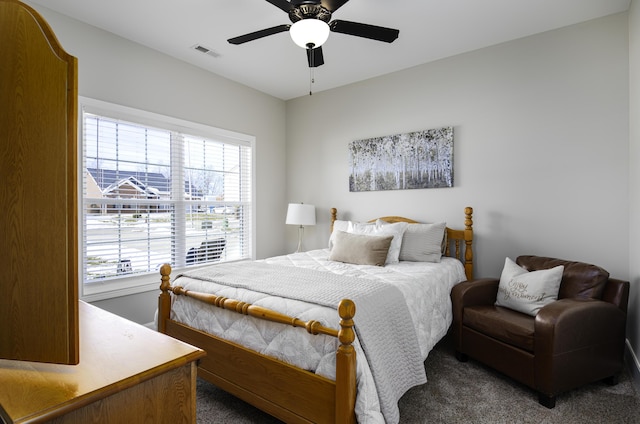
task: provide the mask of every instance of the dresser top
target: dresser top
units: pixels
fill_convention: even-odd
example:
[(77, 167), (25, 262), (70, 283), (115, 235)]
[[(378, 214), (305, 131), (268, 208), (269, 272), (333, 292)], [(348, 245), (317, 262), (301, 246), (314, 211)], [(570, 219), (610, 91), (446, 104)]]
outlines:
[(31, 422), (52, 418), (51, 414), (58, 415), (78, 408), (198, 359), (206, 354), (202, 350), (81, 301), (79, 307), (80, 339), (80, 361), (78, 365), (62, 365), (22, 361), (0, 360), (0, 416), (10, 423)]

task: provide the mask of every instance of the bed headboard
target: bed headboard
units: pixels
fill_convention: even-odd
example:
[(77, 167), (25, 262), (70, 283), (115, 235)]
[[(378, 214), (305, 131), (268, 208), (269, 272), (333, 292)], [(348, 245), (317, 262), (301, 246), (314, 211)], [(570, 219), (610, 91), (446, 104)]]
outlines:
[[(463, 263), (465, 269), (465, 273), (468, 280), (473, 279), (473, 222), (472, 218), (473, 212), (473, 207), (465, 207), (464, 212), (465, 216), (464, 229), (453, 229), (446, 226), (447, 242), (444, 256), (455, 257)], [(378, 219), (384, 220), (389, 223), (400, 222), (406, 222), (410, 224), (420, 223), (412, 219), (399, 216), (386, 216), (371, 220), (368, 222), (374, 222)], [(337, 208), (330, 208), (331, 219), (330, 232), (333, 232), (333, 227), (334, 223), (337, 219)]]

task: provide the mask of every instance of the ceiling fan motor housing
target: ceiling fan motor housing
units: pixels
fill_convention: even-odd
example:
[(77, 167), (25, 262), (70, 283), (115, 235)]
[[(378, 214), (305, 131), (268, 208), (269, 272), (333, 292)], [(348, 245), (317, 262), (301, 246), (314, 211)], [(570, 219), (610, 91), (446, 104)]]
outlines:
[(330, 11), (329, 11), (321, 5), (315, 2), (311, 1), (307, 2), (303, 1), (298, 5), (292, 8), (289, 12), (289, 16), (290, 20), (294, 23), (304, 19), (317, 19), (323, 21), (327, 23), (330, 21), (332, 15)]

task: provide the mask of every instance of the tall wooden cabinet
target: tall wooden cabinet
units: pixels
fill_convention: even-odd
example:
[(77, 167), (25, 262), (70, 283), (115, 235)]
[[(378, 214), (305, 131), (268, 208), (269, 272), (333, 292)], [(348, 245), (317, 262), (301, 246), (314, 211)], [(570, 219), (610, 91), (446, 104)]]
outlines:
[(1, 263), (0, 294), (0, 358), (71, 364), (79, 361), (78, 316), (77, 153), (77, 60), (63, 50), (49, 26), (34, 9), (15, 0), (0, 0), (0, 259)]

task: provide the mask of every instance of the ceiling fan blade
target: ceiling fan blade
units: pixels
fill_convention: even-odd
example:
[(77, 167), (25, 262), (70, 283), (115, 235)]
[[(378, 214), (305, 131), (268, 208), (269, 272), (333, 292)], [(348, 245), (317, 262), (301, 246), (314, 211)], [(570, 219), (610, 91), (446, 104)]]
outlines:
[(375, 40), (382, 41), (389, 43), (393, 42), (399, 36), (399, 30), (355, 22), (338, 20), (334, 20), (329, 23), (331, 31)]
[(288, 13), (292, 7), (292, 5), (286, 0), (266, 0), (266, 1), (279, 8), (285, 12)]
[(261, 38), (282, 32), (288, 31), (291, 26), (290, 24), (283, 24), (281, 25), (261, 30), (243, 35), (236, 37), (228, 39), (228, 42), (235, 45), (241, 44)]
[(306, 49), (307, 56), (309, 67), (316, 67), (320, 66), (324, 64), (324, 61), (322, 47), (317, 47), (319, 48), (310, 49)]
[(334, 12), (350, 0), (321, 0), (321, 5), (328, 10), (333, 13)]

